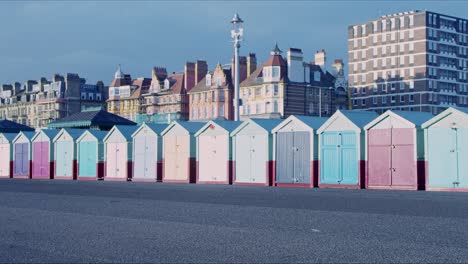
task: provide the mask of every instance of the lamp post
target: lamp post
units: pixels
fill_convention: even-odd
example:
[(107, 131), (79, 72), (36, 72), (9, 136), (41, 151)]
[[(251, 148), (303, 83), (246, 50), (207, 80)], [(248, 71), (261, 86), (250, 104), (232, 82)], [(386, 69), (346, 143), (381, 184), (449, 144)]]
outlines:
[(239, 108), (240, 104), (239, 93), (239, 53), (240, 43), (243, 39), (242, 40), (243, 34), (243, 21), (236, 12), (231, 22), (232, 26), (231, 33), (231, 37), (234, 43), (234, 50), (235, 70), (234, 95), (233, 105), (234, 109), (234, 120), (239, 122), (240, 118), (240, 113)]

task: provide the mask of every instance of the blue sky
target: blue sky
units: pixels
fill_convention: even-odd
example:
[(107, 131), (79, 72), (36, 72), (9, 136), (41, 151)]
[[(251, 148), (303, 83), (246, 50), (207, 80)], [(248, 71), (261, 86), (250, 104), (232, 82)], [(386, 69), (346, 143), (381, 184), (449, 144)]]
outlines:
[(22, 82), (28, 79), (38, 79), (43, 76), (49, 78), (55, 73), (77, 72), (91, 82), (103, 80), (107, 85), (111, 80), (118, 64), (122, 64), (123, 71), (135, 77), (150, 77), (152, 66), (165, 66), (169, 72), (182, 71), (185, 62), (200, 59), (206, 59), (211, 70), (218, 63), (229, 63), (233, 52), (229, 34), (230, 26), (229, 21), (237, 11), (245, 22), (245, 40), (242, 44), (241, 54), (256, 53), (259, 62), (265, 60), (276, 41), (284, 52), (290, 47), (303, 49), (305, 60), (312, 61), (315, 50), (326, 49), (329, 63), (336, 58), (346, 59), (347, 25), (362, 23), (386, 14), (419, 9), (432, 11), (467, 18), (468, 1), (375, 1), (177, 1), (41, 1), (0, 1), (0, 83)]

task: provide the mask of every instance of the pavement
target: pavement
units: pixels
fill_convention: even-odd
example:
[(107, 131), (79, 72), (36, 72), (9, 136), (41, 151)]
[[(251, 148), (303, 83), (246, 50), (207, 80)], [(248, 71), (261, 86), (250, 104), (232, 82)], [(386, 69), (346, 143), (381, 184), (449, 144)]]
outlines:
[(441, 192), (321, 189), (233, 186), (118, 182), (86, 182), (76, 181), (0, 179), (0, 262), (44, 262), (48, 263), (81, 262), (152, 262), (178, 263), (183, 262), (274, 263), (313, 262), (327, 263), (358, 262), (411, 263), (468, 262), (468, 193)]

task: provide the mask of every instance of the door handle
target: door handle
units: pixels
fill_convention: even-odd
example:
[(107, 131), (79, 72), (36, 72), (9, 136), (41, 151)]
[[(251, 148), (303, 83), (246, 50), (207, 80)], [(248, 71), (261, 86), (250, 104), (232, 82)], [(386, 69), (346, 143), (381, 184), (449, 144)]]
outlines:
[(394, 145), (392, 145), (392, 148), (395, 149), (397, 147)]

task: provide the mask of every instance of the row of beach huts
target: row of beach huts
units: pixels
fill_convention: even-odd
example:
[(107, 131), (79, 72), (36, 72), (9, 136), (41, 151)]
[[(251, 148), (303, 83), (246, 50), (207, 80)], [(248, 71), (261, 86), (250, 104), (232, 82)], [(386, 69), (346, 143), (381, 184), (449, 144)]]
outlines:
[(272, 119), (249, 119), (243, 122), (225, 121), (191, 122), (175, 121), (168, 125), (154, 124), (143, 124), (139, 126), (115, 126), (109, 131), (70, 129), (44, 129), (34, 132), (0, 133), (0, 177), (43, 179), (53, 179), (104, 180), (215, 184), (237, 184), (242, 185), (355, 188), (425, 190), (468, 190), (468, 112), (460, 109), (449, 108), (437, 116), (420, 112), (388, 111), (379, 116), (375, 112), (359, 111), (338, 111), (330, 118), (291, 116), (284, 120)]

